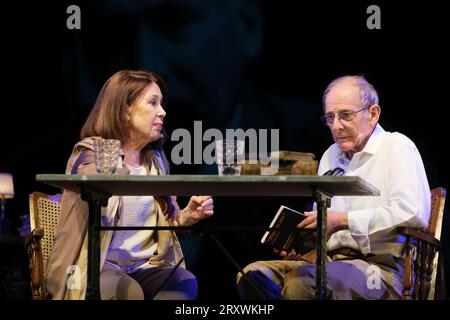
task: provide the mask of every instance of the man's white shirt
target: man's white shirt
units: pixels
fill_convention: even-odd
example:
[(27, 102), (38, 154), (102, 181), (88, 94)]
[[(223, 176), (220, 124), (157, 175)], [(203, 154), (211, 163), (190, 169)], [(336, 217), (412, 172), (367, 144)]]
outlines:
[(337, 196), (332, 198), (330, 210), (341, 212), (348, 212), (348, 221), (349, 229), (336, 232), (330, 238), (327, 245), (329, 251), (343, 247), (347, 247), (359, 250), (364, 254), (391, 254), (397, 257), (401, 256), (401, 245), (402, 239), (396, 231), (397, 227), (404, 226), (416, 228), (422, 228), (428, 225), (431, 198), (429, 186), (421, 157), (414, 143), (403, 134), (386, 132), (378, 123), (362, 152), (355, 153), (352, 159), (348, 160), (337, 144), (333, 144), (323, 155), (319, 165), (318, 174), (323, 175), (326, 171), (339, 167), (345, 170), (345, 176), (358, 176), (380, 189), (380, 196)]

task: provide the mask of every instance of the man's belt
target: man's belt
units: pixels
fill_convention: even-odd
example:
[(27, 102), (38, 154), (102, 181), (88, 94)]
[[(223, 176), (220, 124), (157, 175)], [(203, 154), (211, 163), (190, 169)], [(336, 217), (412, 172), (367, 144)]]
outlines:
[(366, 255), (357, 250), (351, 248), (345, 247), (341, 247), (343, 248), (338, 248), (338, 249), (327, 252), (327, 254), (332, 260), (335, 256), (340, 255), (345, 256), (354, 259), (366, 259), (375, 256), (374, 254), (370, 254), (370, 253)]

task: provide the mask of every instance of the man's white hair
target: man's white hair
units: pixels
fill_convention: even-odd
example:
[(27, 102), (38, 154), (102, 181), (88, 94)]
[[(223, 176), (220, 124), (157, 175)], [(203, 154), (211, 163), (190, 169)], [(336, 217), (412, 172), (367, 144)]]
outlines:
[(329, 84), (324, 92), (322, 100), (324, 109), (325, 107), (325, 100), (327, 95), (332, 88), (336, 85), (344, 82), (346, 83), (353, 84), (358, 86), (360, 90), (360, 94), (361, 108), (369, 107), (370, 106), (379, 103), (379, 99), (378, 94), (373, 85), (368, 82), (364, 76), (360, 75), (347, 75), (335, 79)]

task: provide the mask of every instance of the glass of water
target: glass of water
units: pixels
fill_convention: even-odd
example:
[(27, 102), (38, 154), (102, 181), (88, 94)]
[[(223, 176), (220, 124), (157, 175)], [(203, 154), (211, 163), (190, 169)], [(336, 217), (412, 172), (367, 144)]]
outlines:
[(115, 173), (117, 168), (120, 154), (120, 149), (121, 145), (120, 140), (112, 139), (107, 139), (99, 138), (94, 140), (94, 147), (95, 161), (96, 169), (97, 173), (105, 175), (111, 175)]
[(241, 170), (242, 164), (244, 160), (244, 140), (226, 140), (216, 140), (216, 157), (218, 168), (218, 173), (220, 176), (227, 175), (241, 175)]

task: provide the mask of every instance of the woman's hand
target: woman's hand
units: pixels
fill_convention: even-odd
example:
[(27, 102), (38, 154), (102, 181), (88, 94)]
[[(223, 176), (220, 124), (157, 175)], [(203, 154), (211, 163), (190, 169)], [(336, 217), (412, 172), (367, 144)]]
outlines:
[(192, 196), (186, 208), (182, 210), (180, 220), (180, 226), (190, 226), (203, 219), (210, 217), (214, 212), (213, 198), (210, 196)]

